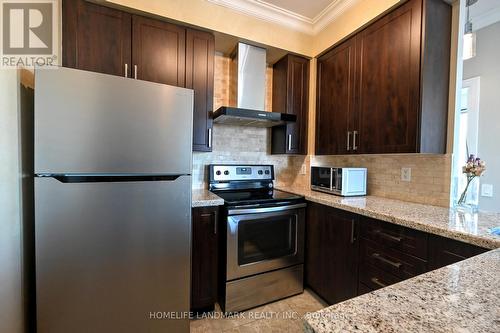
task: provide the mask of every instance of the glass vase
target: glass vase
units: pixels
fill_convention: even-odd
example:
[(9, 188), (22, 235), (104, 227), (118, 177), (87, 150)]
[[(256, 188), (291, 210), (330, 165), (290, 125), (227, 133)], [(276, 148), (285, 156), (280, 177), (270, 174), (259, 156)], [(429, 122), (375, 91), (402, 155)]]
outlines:
[(466, 187), (457, 200), (456, 205), (455, 203), (455, 208), (460, 211), (475, 213), (479, 210), (479, 181), (475, 178), (479, 177), (473, 177), (467, 179)]

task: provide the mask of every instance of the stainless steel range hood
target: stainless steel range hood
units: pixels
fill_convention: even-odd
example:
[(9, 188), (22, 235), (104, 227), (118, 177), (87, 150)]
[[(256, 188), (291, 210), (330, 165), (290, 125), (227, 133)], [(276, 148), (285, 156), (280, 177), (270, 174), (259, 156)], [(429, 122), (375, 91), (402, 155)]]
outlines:
[(232, 66), (231, 70), (233, 77), (231, 81), (236, 85), (236, 98), (231, 98), (236, 102), (236, 106), (223, 106), (213, 112), (212, 116), (215, 123), (234, 125), (260, 127), (270, 127), (296, 121), (296, 115), (265, 111), (266, 63), (266, 50), (261, 48), (242, 43), (238, 43), (235, 53), (232, 60)]

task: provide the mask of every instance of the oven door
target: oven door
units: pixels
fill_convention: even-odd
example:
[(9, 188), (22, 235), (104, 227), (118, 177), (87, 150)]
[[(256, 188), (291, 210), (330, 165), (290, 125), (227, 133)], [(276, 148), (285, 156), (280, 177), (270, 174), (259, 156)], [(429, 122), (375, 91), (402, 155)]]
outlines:
[(250, 209), (229, 210), (227, 234), (227, 281), (294, 265), (303, 263), (304, 255), (305, 203), (288, 206)]

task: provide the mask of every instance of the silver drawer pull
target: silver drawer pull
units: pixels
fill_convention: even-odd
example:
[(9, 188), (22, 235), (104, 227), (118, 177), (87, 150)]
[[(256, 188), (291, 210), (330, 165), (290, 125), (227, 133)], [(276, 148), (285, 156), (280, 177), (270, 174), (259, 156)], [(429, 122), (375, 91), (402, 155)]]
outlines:
[(137, 71), (138, 73), (137, 65), (134, 65), (134, 78), (137, 79)]
[(382, 288), (386, 287), (387, 285), (382, 282), (377, 278), (375, 277), (373, 277), (369, 280), (378, 286)]
[(350, 149), (350, 139), (351, 131), (348, 131), (347, 134), (347, 151), (351, 150)]
[(392, 261), (382, 256), (378, 253), (374, 253), (373, 252), (372, 257), (395, 268), (399, 269), (402, 265), (402, 263)]
[(128, 65), (129, 64), (125, 63), (124, 70), (125, 71), (124, 76), (126, 79), (128, 76)]
[(288, 137), (288, 150), (291, 151), (292, 149), (292, 134), (289, 134)]
[(398, 237), (390, 235), (380, 230), (374, 230), (375, 234), (376, 234), (382, 238), (395, 242), (400, 243), (403, 239), (402, 237)]
[(357, 150), (356, 139), (358, 133), (357, 131), (353, 131), (353, 150)]
[(211, 148), (212, 148), (212, 128), (208, 128), (208, 147)]

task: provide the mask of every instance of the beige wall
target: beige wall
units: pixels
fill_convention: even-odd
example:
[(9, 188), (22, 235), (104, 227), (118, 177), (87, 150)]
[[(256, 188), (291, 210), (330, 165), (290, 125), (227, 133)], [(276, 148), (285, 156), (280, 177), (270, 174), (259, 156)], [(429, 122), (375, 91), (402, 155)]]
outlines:
[(0, 332), (10, 332), (15, 333), (23, 331), (22, 270), (21, 250), (22, 246), (20, 199), (20, 166), (19, 161), (20, 157), (19, 146), (19, 82), (17, 70), (0, 70)]
[(399, 2), (399, 0), (362, 0), (352, 7), (350, 8), (321, 31), (313, 38), (312, 51), (315, 56), (350, 34), (383, 12)]
[(205, 0), (106, 0), (108, 2), (165, 17), (175, 20), (242, 38), (309, 56), (313, 56), (311, 47), (312, 41), (312, 36), (307, 34), (295, 31), (274, 23), (269, 22), (248, 16), (218, 5), (213, 4)]

